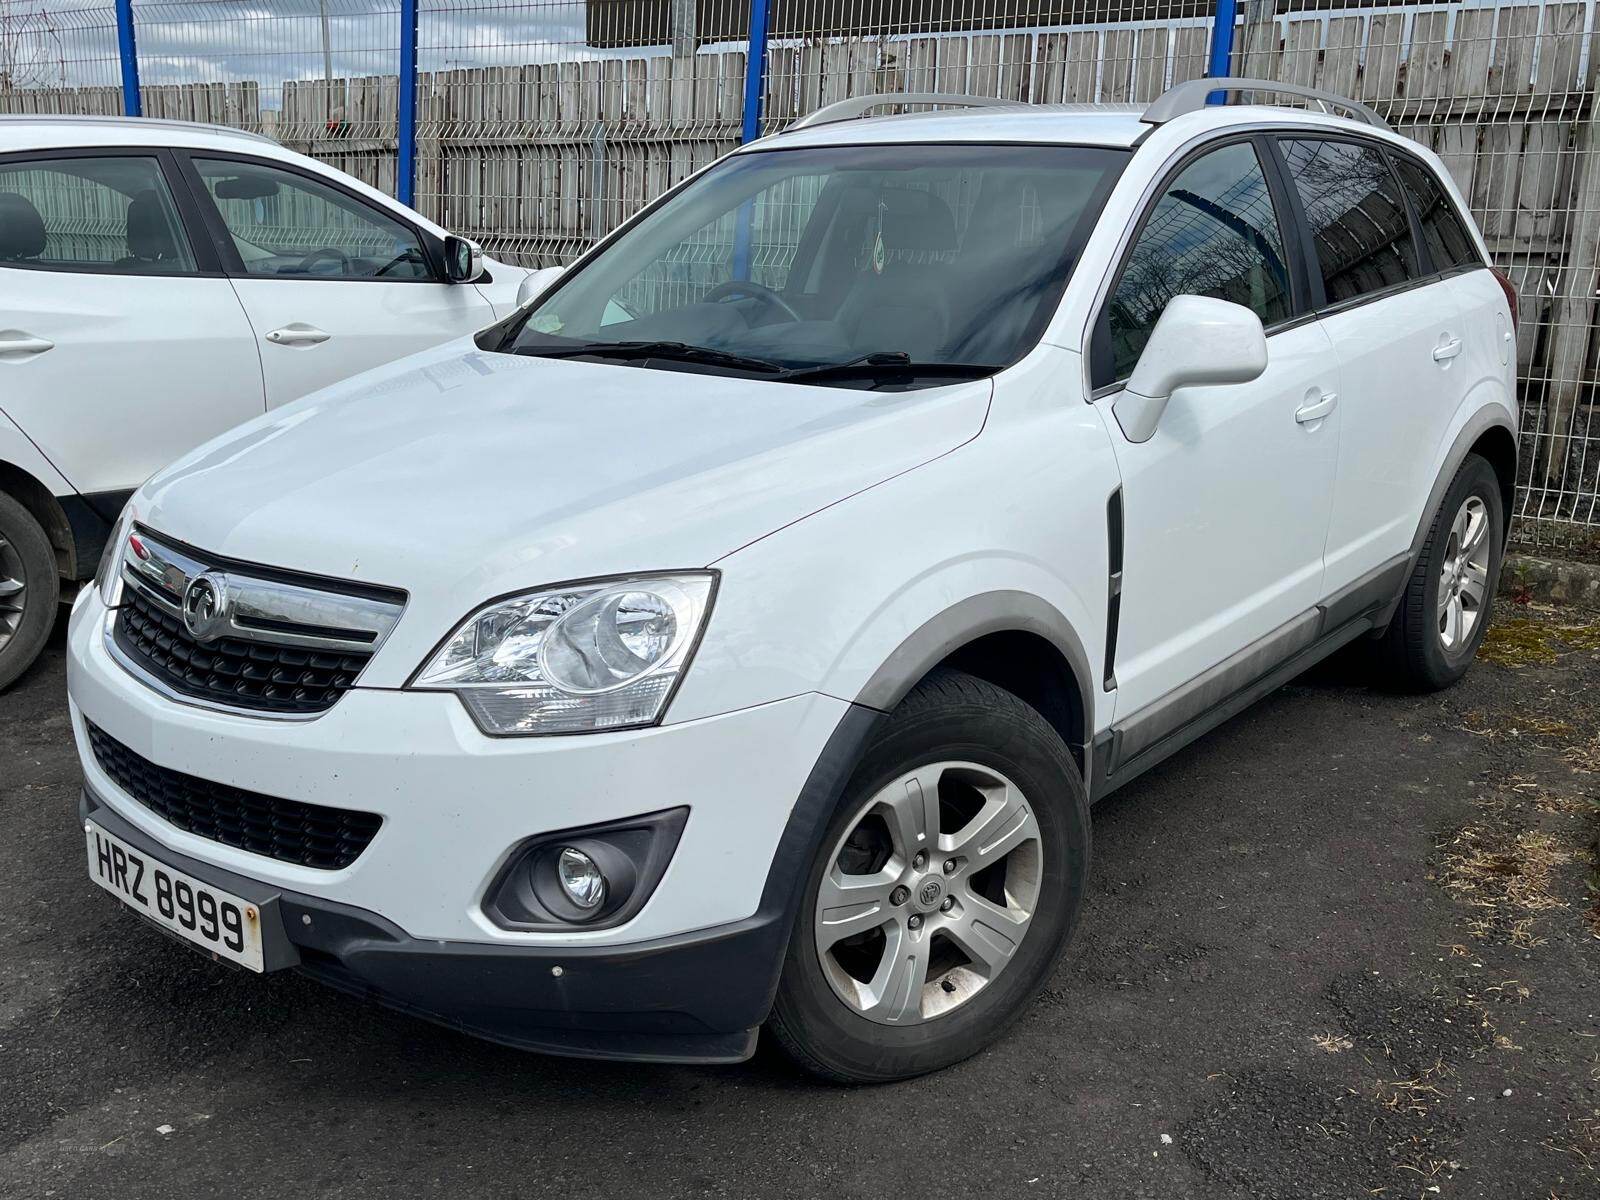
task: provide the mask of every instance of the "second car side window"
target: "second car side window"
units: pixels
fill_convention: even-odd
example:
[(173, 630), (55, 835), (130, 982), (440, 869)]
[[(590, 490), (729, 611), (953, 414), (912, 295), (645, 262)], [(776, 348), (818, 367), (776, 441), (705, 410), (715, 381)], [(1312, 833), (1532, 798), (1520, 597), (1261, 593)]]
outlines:
[(0, 163), (0, 266), (18, 266), (69, 271), (110, 271), (150, 275), (194, 273), (196, 264), (162, 170), (155, 157), (131, 156), (69, 156)]
[(194, 165), (219, 212), (246, 271), (252, 275), (402, 280), (434, 277), (416, 230), (378, 209), (298, 173), (247, 161), (195, 158)]
[(1290, 283), (1281, 230), (1261, 164), (1253, 145), (1237, 142), (1206, 154), (1182, 170), (1157, 200), (1129, 256), (1108, 304), (1107, 322), (1115, 380), (1129, 376), (1165, 307), (1174, 297), (1187, 294), (1219, 298), (1251, 308), (1268, 326), (1291, 315)]
[(1313, 139), (1284, 139), (1280, 144), (1315, 242), (1327, 303), (1336, 304), (1399, 285), (1417, 277), (1416, 257), (1407, 210), (1398, 182), (1377, 148), (1354, 142)]

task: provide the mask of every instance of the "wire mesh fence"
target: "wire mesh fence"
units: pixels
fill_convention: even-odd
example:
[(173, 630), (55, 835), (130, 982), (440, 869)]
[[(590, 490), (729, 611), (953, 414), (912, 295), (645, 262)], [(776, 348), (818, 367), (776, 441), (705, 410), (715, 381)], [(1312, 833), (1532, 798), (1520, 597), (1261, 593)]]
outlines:
[[(1595, 306), (1600, 284), (1600, 146), (1596, 146), (1594, 0), (1463, 0), (1375, 5), (1362, 0), (1261, 0), (1240, 7), (1230, 72), (1315, 86), (1361, 99), (1445, 159), (1484, 232), (1494, 261), (1521, 293), (1518, 357), (1523, 389), (1523, 453), (1516, 512), (1518, 538), (1541, 547), (1600, 541), (1600, 431)], [(751, 40), (751, 0), (420, 0), (417, 18), (415, 206), (441, 224), (480, 241), (491, 255), (530, 266), (570, 262), (650, 200), (740, 142)], [(772, 132), (827, 103), (857, 95), (958, 91), (1030, 103), (1146, 103), (1174, 84), (1206, 74), (1213, 0), (769, 0), (758, 131)], [(397, 188), (402, 0), (281, 0), (248, 6), (200, 0), (134, 0), (144, 113), (257, 129), (392, 193)], [(105, 3), (0, 0), (0, 111), (121, 112), (115, 10)], [(758, 273), (780, 271), (805, 198), (763, 207), (751, 229), (710, 231), (689, 276), (714, 282), (729, 275), (741, 237)]]

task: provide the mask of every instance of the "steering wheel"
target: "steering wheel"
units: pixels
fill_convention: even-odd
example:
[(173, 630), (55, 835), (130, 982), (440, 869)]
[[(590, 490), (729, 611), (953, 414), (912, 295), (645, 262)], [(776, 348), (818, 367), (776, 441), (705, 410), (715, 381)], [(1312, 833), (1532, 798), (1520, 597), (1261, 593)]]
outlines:
[(324, 259), (336, 261), (339, 266), (339, 274), (350, 275), (351, 260), (344, 252), (334, 247), (323, 247), (309, 252), (301, 259), (297, 274), (311, 274), (312, 265)]
[(759, 300), (769, 307), (777, 310), (793, 322), (801, 322), (805, 320), (779, 292), (765, 285), (749, 280), (728, 280), (714, 287), (701, 298), (704, 303), (712, 303), (736, 296), (746, 296)]

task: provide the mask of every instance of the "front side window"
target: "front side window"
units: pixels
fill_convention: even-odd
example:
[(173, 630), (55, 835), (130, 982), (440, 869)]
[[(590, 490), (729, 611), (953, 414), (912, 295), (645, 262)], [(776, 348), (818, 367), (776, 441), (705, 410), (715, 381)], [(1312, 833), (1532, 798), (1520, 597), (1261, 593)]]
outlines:
[(1312, 139), (1284, 139), (1279, 143), (1313, 235), (1327, 304), (1337, 304), (1402, 284), (1419, 275), (1406, 205), (1397, 181), (1377, 148), (1353, 142)]
[(1460, 267), (1481, 265), (1481, 257), (1462, 220), (1441, 184), (1430, 171), (1411, 159), (1396, 155), (1396, 170), (1415, 210), (1434, 270), (1442, 271)]
[(736, 155), (669, 199), (608, 245), (532, 309), (497, 348), (524, 354), (622, 359), (649, 365), (794, 377), (858, 386), (915, 386), (990, 373), (1020, 358), (1037, 341), (1065, 286), (1079, 249), (1128, 155), (1122, 150), (1049, 145), (1001, 146), (926, 144), (776, 150)]
[(293, 172), (246, 161), (197, 158), (192, 160), (249, 275), (403, 280), (433, 278), (417, 232), (400, 221), (336, 189)]
[(1166, 305), (1179, 294), (1220, 298), (1249, 308), (1268, 326), (1291, 316), (1290, 282), (1280, 225), (1257, 153), (1249, 143), (1235, 143), (1207, 154), (1182, 170), (1157, 201), (1131, 250), (1105, 314), (1114, 381), (1130, 375)]
[(142, 274), (175, 274), (195, 271), (195, 262), (159, 162), (153, 157), (71, 157), (0, 163), (0, 265), (52, 268), (60, 270), (119, 271)]

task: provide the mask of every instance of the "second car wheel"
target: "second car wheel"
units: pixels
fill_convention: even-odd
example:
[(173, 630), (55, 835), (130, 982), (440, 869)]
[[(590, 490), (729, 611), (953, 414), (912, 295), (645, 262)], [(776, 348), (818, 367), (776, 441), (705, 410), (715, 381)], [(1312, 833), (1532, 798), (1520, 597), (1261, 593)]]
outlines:
[(1378, 647), (1384, 681), (1409, 690), (1437, 690), (1453, 684), (1466, 672), (1486, 631), (1491, 615), (1503, 551), (1504, 513), (1498, 477), (1489, 461), (1475, 454), (1464, 460), (1440, 504), (1398, 607)]
[(1031, 706), (999, 687), (960, 672), (941, 670), (916, 687), (884, 722), (854, 773), (812, 862), (769, 1027), (791, 1056), (812, 1072), (842, 1082), (887, 1082), (939, 1069), (971, 1056), (997, 1038), (1026, 1008), (1045, 982), (1071, 935), (1082, 904), (1090, 853), (1090, 825), (1082, 775), (1059, 734)]
[(47, 536), (29, 510), (10, 496), (0, 492), (0, 690), (8, 686), (30, 666), (47, 639), (54, 622), (59, 596), (59, 581), (54, 553)]

